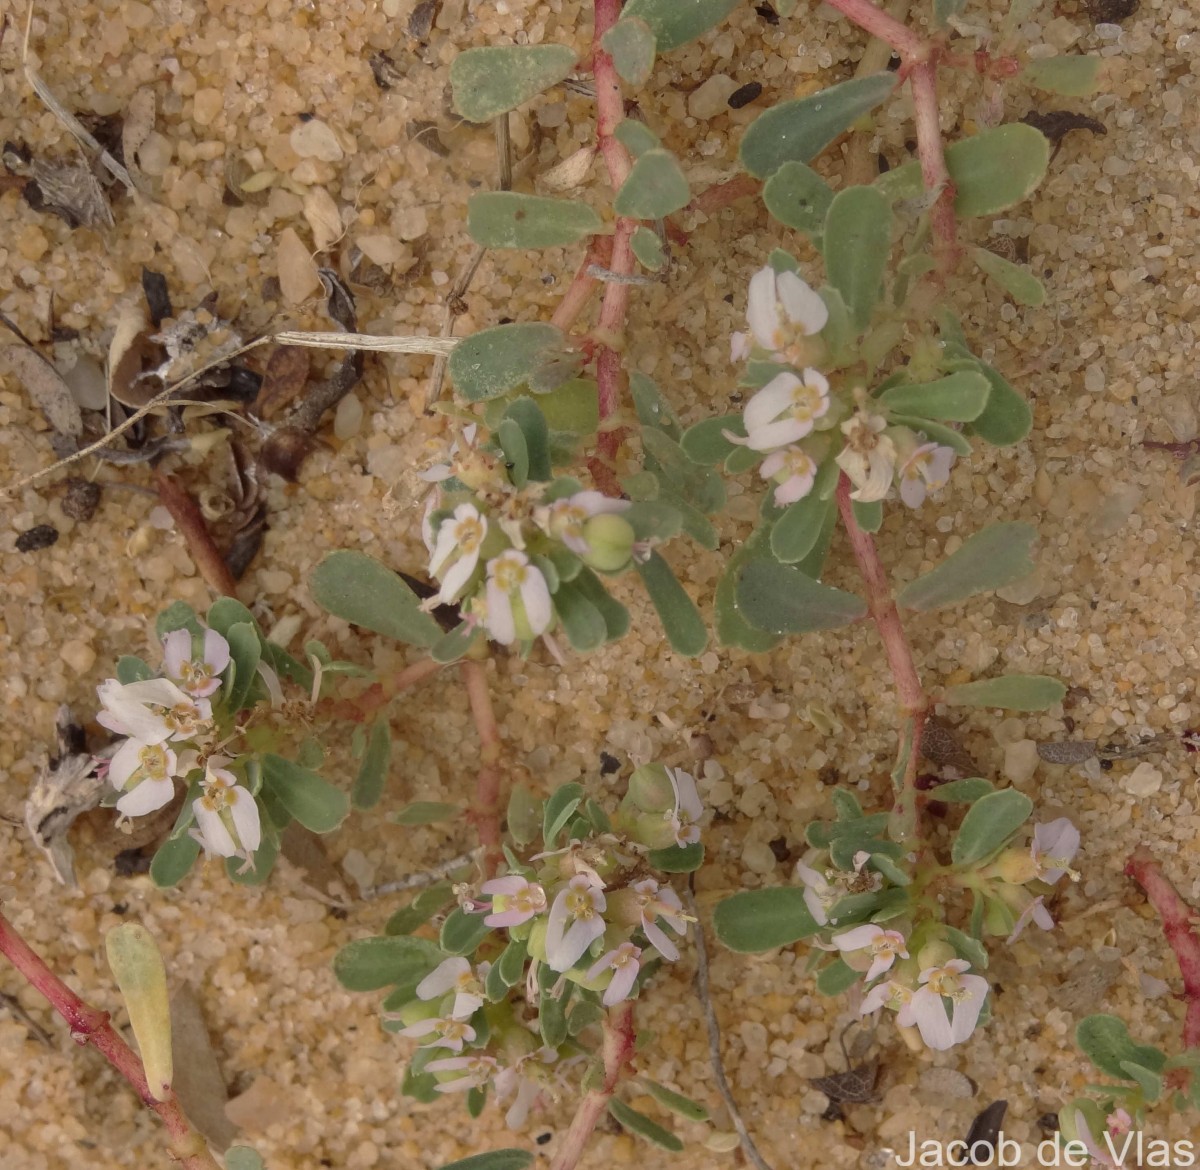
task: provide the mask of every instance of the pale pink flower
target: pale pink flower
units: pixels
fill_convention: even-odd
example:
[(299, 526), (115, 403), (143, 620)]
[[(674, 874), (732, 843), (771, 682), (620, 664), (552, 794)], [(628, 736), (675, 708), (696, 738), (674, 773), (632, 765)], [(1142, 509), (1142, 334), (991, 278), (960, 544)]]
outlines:
[(122, 685), (117, 679), (106, 679), (98, 688), (98, 696), (103, 709), (97, 716), (97, 721), (110, 730), (148, 744), (162, 743), (165, 739), (188, 739), (211, 726), (211, 704), (206, 698), (193, 698), (168, 679), (155, 678)]
[(241, 856), (249, 863), (261, 843), (261, 821), (257, 803), (249, 790), (239, 785), (237, 777), (222, 765), (230, 762), (225, 757), (214, 755), (208, 759), (201, 794), (192, 802), (196, 826), (191, 835), (204, 847), (206, 854), (226, 857)]
[(1080, 832), (1068, 818), (1063, 817), (1048, 823), (1035, 825), (1031, 848), (1031, 852), (1037, 871), (1037, 877), (1048, 884), (1054, 884), (1065, 874), (1069, 875), (1072, 881), (1078, 881), (1079, 875), (1069, 867), (1080, 844)]
[(794, 871), (804, 885), (803, 899), (813, 919), (820, 925), (828, 925), (828, 910), (843, 896), (843, 892), (828, 882), (824, 876), (802, 862), (798, 862)]
[[(756, 272), (748, 284), (747, 321), (753, 342), (780, 360), (789, 361), (799, 341), (822, 331), (828, 319), (828, 310), (820, 296), (795, 273), (788, 271), (778, 273), (768, 265)], [(749, 340), (744, 334), (734, 333), (730, 350), (735, 361), (749, 354)]]
[(661, 886), (655, 879), (645, 879), (632, 885), (640, 915), (640, 927), (651, 945), (668, 961), (676, 961), (679, 957), (679, 950), (659, 924), (659, 919), (666, 923), (678, 935), (685, 936), (687, 931), (687, 920), (679, 897), (671, 887)]
[(451, 1017), (430, 1017), (398, 1030), (397, 1034), (409, 1038), (420, 1039), (437, 1034), (436, 1038), (431, 1042), (430, 1047), (445, 1047), (457, 1052), (461, 1052), (465, 1043), (475, 1041), (476, 1031), (464, 1020), (455, 1019)]
[(582, 558), (591, 554), (592, 550), (584, 534), (584, 525), (593, 516), (623, 512), (632, 506), (631, 501), (611, 498), (598, 491), (587, 490), (554, 501), (538, 509), (536, 515), (539, 524), (547, 534), (559, 540), (571, 551)]
[(219, 677), (231, 662), (228, 641), (217, 631), (210, 629), (204, 631), (202, 652), (198, 658), (193, 657), (193, 636), (187, 628), (170, 631), (164, 638), (163, 669), (168, 678), (178, 683), (182, 689), (195, 698), (202, 698), (212, 695), (221, 685)]
[(488, 520), (472, 503), (462, 503), (456, 507), (452, 515), (443, 519), (438, 528), (429, 566), (429, 573), (440, 581), (440, 591), (432, 601), (442, 605), (456, 601), (477, 568), (481, 547), (488, 531)]
[(694, 778), (683, 770), (667, 767), (666, 772), (672, 787), (675, 803), (673, 811), (668, 815), (677, 846), (683, 846), (699, 842), (701, 834), (698, 822), (703, 814), (703, 806), (698, 795)]
[(917, 447), (909, 457), (899, 468), (897, 476), (901, 500), (909, 507), (916, 508), (922, 504), (928, 492), (942, 488), (948, 480), (956, 454), (952, 448), (930, 442)]
[(594, 980), (605, 971), (611, 969), (613, 973), (611, 980), (602, 997), (605, 1006), (612, 1006), (628, 998), (633, 989), (640, 967), (641, 948), (628, 941), (607, 952), (588, 970), (586, 978), (590, 981)]
[(556, 895), (549, 914), (545, 942), (546, 960), (550, 968), (561, 973), (571, 969), (595, 940), (603, 935), (605, 928), (603, 913), (606, 908), (605, 894), (585, 875), (576, 875)]
[(869, 983), (891, 968), (896, 958), (909, 958), (903, 934), (893, 930), (886, 930), (875, 924), (870, 923), (849, 929), (841, 934), (833, 936), (832, 941), (842, 952), (849, 952), (870, 949), (872, 961), (864, 979)]
[(850, 419), (841, 424), (841, 430), (846, 437), (843, 449), (834, 460), (857, 488), (851, 494), (851, 499), (861, 502), (874, 502), (884, 499), (891, 485), (895, 469), (897, 454), (894, 442), (885, 434), (886, 420), (881, 416), (860, 410)]
[[(935, 1050), (945, 1050), (967, 1039), (974, 1030), (989, 990), (987, 980), (981, 976), (966, 974), (971, 965), (965, 960), (953, 959), (938, 967), (928, 968), (920, 974), (921, 987), (913, 993), (911, 1005), (913, 1019), (926, 1046)], [(951, 1000), (952, 1007), (948, 1014), (945, 999)]]
[(800, 375), (790, 371), (782, 371), (755, 393), (745, 407), (743, 417), (746, 434), (744, 439), (726, 431), (722, 432), (728, 440), (756, 451), (767, 452), (796, 443), (813, 431), (816, 421), (828, 412), (830, 405), (828, 380), (815, 369), (805, 368)]
[(1044, 906), (1044, 899), (1041, 895), (1029, 901), (1016, 923), (1012, 932), (1006, 941), (1009, 945), (1016, 940), (1031, 920), (1044, 930), (1051, 930), (1054, 926), (1054, 921)]
[(524, 923), (546, 909), (547, 900), (544, 888), (519, 875), (511, 875), (489, 880), (482, 885), (481, 892), (492, 896), (493, 911), (484, 918), (485, 924), (494, 927), (510, 927)]
[(545, 632), (553, 621), (553, 607), (546, 579), (523, 552), (511, 549), (490, 560), (487, 566), (488, 578), (486, 592), (486, 622), (490, 637), (505, 646), (518, 640), (529, 641)]
[(175, 790), (174, 777), (180, 774), (179, 756), (164, 743), (144, 744), (134, 739), (126, 739), (112, 756), (107, 773), (108, 779), (116, 790), (123, 793), (115, 806), (124, 817), (144, 815), (166, 805), (173, 799)]
[(876, 985), (867, 992), (863, 999), (860, 1009), (860, 1015), (864, 1016), (885, 1007), (898, 1011), (897, 1023), (902, 1026), (910, 1026), (914, 1023), (912, 1003), (914, 994), (911, 988), (894, 981), (886, 981)]
[(816, 462), (799, 447), (789, 446), (769, 454), (760, 466), (760, 475), (766, 480), (775, 480), (774, 501), (777, 507), (785, 507), (807, 496), (812, 489), (817, 471)]
[[(480, 978), (471, 964), (465, 957), (454, 956), (446, 959), (419, 983), (416, 988), (417, 997), (423, 1001), (438, 1000), (453, 991), (455, 998), (449, 1017), (457, 1020), (468, 1019), (483, 1005), (485, 998)], [(486, 979), (486, 970), (482, 974)]]
[(480, 1053), (472, 1053), (467, 1055), (442, 1058), (426, 1063), (424, 1069), (430, 1073), (459, 1072), (463, 1074), (448, 1081), (441, 1081), (435, 1087), (437, 1092), (459, 1092), (481, 1087), (489, 1082), (499, 1069), (497, 1058)]

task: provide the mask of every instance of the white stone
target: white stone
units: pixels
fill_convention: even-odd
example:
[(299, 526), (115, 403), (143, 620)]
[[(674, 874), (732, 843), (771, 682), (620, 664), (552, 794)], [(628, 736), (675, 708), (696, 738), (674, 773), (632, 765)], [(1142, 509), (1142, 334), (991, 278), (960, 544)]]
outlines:
[(1148, 761), (1143, 761), (1122, 781), (1122, 787), (1133, 796), (1145, 798), (1158, 792), (1162, 786), (1163, 778), (1162, 772)]
[(1014, 786), (1021, 787), (1031, 779), (1037, 767), (1039, 760), (1035, 741), (1027, 739), (1008, 744), (1005, 748), (1003, 767), (1003, 774)]

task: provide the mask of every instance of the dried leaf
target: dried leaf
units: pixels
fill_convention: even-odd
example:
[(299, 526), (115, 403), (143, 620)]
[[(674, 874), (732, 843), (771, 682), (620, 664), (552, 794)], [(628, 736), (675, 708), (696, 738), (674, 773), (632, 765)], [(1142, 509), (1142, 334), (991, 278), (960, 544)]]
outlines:
[(167, 281), (164, 275), (144, 267), (142, 271), (142, 286), (151, 322), (156, 329), (160, 327), (163, 320), (174, 317)]
[(35, 186), (25, 188), (25, 197), (28, 203), (37, 210), (45, 209), (59, 215), (73, 228), (81, 226), (96, 228), (113, 226), (114, 220), (104, 191), (89, 166), (81, 162), (63, 163), (46, 163), (35, 160), (30, 169)]
[(138, 167), (137, 153), (147, 140), (154, 129), (156, 113), (156, 102), (154, 92), (150, 87), (144, 87), (135, 92), (126, 109), (121, 138), (121, 152), (127, 167)]
[(253, 413), (264, 419), (276, 414), (302, 391), (309, 377), (311, 361), (308, 349), (304, 347), (285, 345), (276, 348), (269, 358), (258, 395), (252, 408)]
[(929, 761), (938, 766), (954, 768), (967, 776), (977, 776), (980, 770), (970, 754), (961, 744), (951, 726), (934, 715), (926, 721), (921, 738), (920, 746), (921, 754)]
[(228, 1093), (218, 1060), (214, 1052), (199, 1000), (188, 986), (181, 986), (171, 996), (170, 1005), (174, 1075), (172, 1087), (189, 1119), (200, 1133), (220, 1151), (232, 1144), (238, 1129), (224, 1114)]
[(1069, 766), (1083, 763), (1097, 755), (1097, 743), (1093, 740), (1079, 740), (1077, 741), (1046, 741), (1037, 743), (1037, 753), (1040, 758), (1050, 763)]
[(318, 267), (309, 249), (301, 240), (293, 228), (288, 227), (280, 236), (277, 251), (277, 274), (283, 299), (290, 305), (299, 305), (313, 295), (320, 286)]
[(13, 344), (0, 347), (0, 360), (22, 384), (53, 430), (59, 434), (74, 438), (82, 434), (83, 427), (80, 409), (67, 384), (52, 365), (35, 350), (23, 345)]
[(878, 1095), (875, 1088), (880, 1068), (878, 1061), (873, 1061), (849, 1069), (845, 1072), (817, 1078), (809, 1078), (809, 1083), (830, 1098), (831, 1102), (838, 1103), (865, 1104), (878, 1100)]
[(149, 349), (150, 327), (142, 301), (130, 299), (122, 307), (108, 354), (108, 390), (110, 395), (125, 406), (141, 408), (162, 388), (156, 380), (141, 377), (145, 357)]
[(586, 178), (596, 156), (596, 146), (584, 146), (540, 175), (538, 181), (545, 188), (552, 191), (563, 191), (573, 189), (581, 185)]
[(327, 190), (318, 186), (309, 190), (304, 199), (303, 206), (303, 213), (313, 234), (314, 246), (317, 252), (324, 252), (343, 235), (344, 229), (337, 204)]

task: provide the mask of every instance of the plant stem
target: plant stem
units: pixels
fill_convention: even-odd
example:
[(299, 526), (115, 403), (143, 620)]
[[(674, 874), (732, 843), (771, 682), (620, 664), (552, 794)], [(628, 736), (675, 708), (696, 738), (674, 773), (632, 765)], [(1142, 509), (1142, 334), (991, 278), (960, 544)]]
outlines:
[(602, 1088), (589, 1090), (581, 1102), (549, 1170), (574, 1170), (583, 1154), (587, 1142), (613, 1096), (627, 1065), (632, 1067), (635, 1036), (632, 1001), (627, 1000), (611, 1008), (604, 1024), (603, 1058), (604, 1064), (604, 1080)]
[(213, 540), (201, 511), (189, 492), (163, 471), (155, 470), (155, 483), (160, 501), (170, 513), (184, 538), (202, 576), (208, 585), (218, 594), (232, 597), (236, 596), (237, 582)]
[(837, 502), (854, 557), (864, 581), (869, 612), (883, 643), (904, 714), (911, 722), (911, 742), (902, 781), (893, 810), (891, 830), (893, 837), (900, 842), (912, 840), (918, 835), (918, 796), (915, 784), (920, 756), (920, 744), (929, 709), (929, 701), (919, 678), (911, 649), (892, 595), (886, 572), (881, 563), (873, 537), (861, 529), (854, 515), (850, 481), (844, 473), (840, 475), (837, 491)]
[(1200, 1047), (1200, 935), (1193, 925), (1198, 915), (1181, 897), (1146, 847), (1140, 845), (1128, 859), (1124, 873), (1138, 882), (1162, 921), (1164, 934), (1177, 959), (1183, 979), (1184, 990), (1183, 997), (1187, 1002), (1182, 1041), (1185, 1049)]
[(841, 12), (856, 25), (891, 46), (906, 62), (922, 60), (929, 53), (930, 44), (906, 25), (878, 7), (869, 0), (829, 0), (831, 6)]
[(461, 663), (461, 670), (472, 713), (481, 743), (481, 763), (477, 778), (473, 806), (468, 815), (474, 825), (484, 851), (480, 861), (485, 880), (493, 877), (503, 857), (501, 846), (501, 775), (498, 766), (502, 745), (491, 701), (485, 664), (469, 658)]
[(365, 722), (399, 693), (431, 677), (443, 668), (443, 664), (428, 657), (407, 666), (389, 678), (373, 684), (355, 698), (323, 700), (319, 706), (319, 712), (335, 719), (343, 719), (360, 723)]
[(202, 1136), (193, 1129), (174, 1094), (164, 1101), (155, 1100), (148, 1087), (141, 1061), (110, 1024), (106, 1013), (92, 1007), (72, 992), (28, 945), (5, 916), (0, 912), (0, 951), (35, 989), (44, 996), (70, 1027), (73, 1038), (80, 1044), (91, 1044), (130, 1084), (145, 1105), (157, 1113), (170, 1133), (172, 1157), (186, 1170), (218, 1170)]

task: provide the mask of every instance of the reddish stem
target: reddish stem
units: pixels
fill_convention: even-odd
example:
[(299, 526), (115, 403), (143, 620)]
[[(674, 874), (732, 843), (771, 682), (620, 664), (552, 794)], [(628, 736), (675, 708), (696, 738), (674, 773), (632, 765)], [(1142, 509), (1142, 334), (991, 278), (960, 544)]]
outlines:
[(237, 582), (212, 538), (202, 513), (190, 493), (164, 472), (155, 470), (155, 484), (161, 503), (167, 508), (184, 538), (203, 578), (214, 591), (225, 596), (236, 596)]
[(1147, 848), (1141, 845), (1128, 859), (1124, 873), (1138, 882), (1162, 921), (1164, 934), (1177, 959), (1183, 979), (1184, 991), (1182, 997), (1187, 1003), (1183, 1032), (1183, 1046), (1188, 1049), (1200, 1047), (1200, 935), (1193, 926), (1198, 920), (1197, 912), (1182, 899)]
[(761, 181), (748, 175), (741, 175), (724, 182), (713, 185), (695, 197), (688, 205), (687, 210), (710, 214), (731, 205), (741, 199), (759, 194), (764, 186)]
[(32, 986), (45, 997), (70, 1027), (73, 1038), (80, 1044), (91, 1044), (127, 1080), (146, 1106), (158, 1114), (170, 1134), (172, 1155), (185, 1170), (217, 1170), (217, 1164), (212, 1157), (204, 1140), (193, 1128), (173, 1095), (164, 1101), (157, 1101), (149, 1090), (141, 1061), (109, 1023), (108, 1014), (92, 1007), (68, 988), (28, 945), (5, 916), (0, 912), (0, 950)]
[(589, 301), (598, 283), (595, 277), (588, 272), (593, 265), (609, 268), (611, 262), (612, 248), (612, 238), (607, 236), (598, 236), (593, 238), (581, 264), (551, 319), (551, 323), (564, 332), (569, 331)]
[(937, 89), (937, 55), (914, 66), (908, 78), (914, 102), (914, 114), (919, 156), (924, 186), (929, 193), (937, 192), (930, 214), (937, 272), (943, 280), (956, 267), (961, 253), (957, 238), (957, 227), (954, 207), (956, 188), (946, 165), (941, 133)]
[(907, 26), (876, 6), (871, 0), (829, 0), (830, 5), (841, 12), (859, 27), (887, 43), (908, 62), (922, 60), (929, 52), (929, 43)]
[(852, 551), (865, 585), (869, 613), (881, 638), (899, 696), (902, 709), (912, 724), (911, 743), (902, 782), (892, 814), (892, 833), (898, 841), (911, 840), (918, 833), (916, 781), (921, 739), (929, 709), (929, 701), (920, 680), (909, 643), (873, 538), (861, 529), (854, 515), (850, 479), (842, 473), (837, 487), (837, 503)]
[(606, 1019), (603, 1045), (604, 1079), (602, 1088), (590, 1090), (582, 1100), (549, 1170), (574, 1170), (583, 1154), (587, 1142), (604, 1113), (618, 1086), (627, 1066), (632, 1067), (634, 1054), (635, 1036), (633, 1017), (633, 1003), (627, 1000), (611, 1008)]
[(484, 852), (481, 862), (485, 880), (494, 876), (503, 856), (501, 845), (501, 775), (498, 767), (502, 745), (490, 697), (485, 664), (469, 658), (461, 663), (462, 675), (481, 745), (481, 763), (477, 778), (473, 807), (467, 815), (474, 825)]
[(430, 658), (421, 660), (402, 669), (390, 678), (373, 684), (355, 698), (322, 700), (318, 708), (319, 713), (333, 718), (361, 723), (365, 722), (399, 693), (431, 677), (442, 669), (443, 665)]

